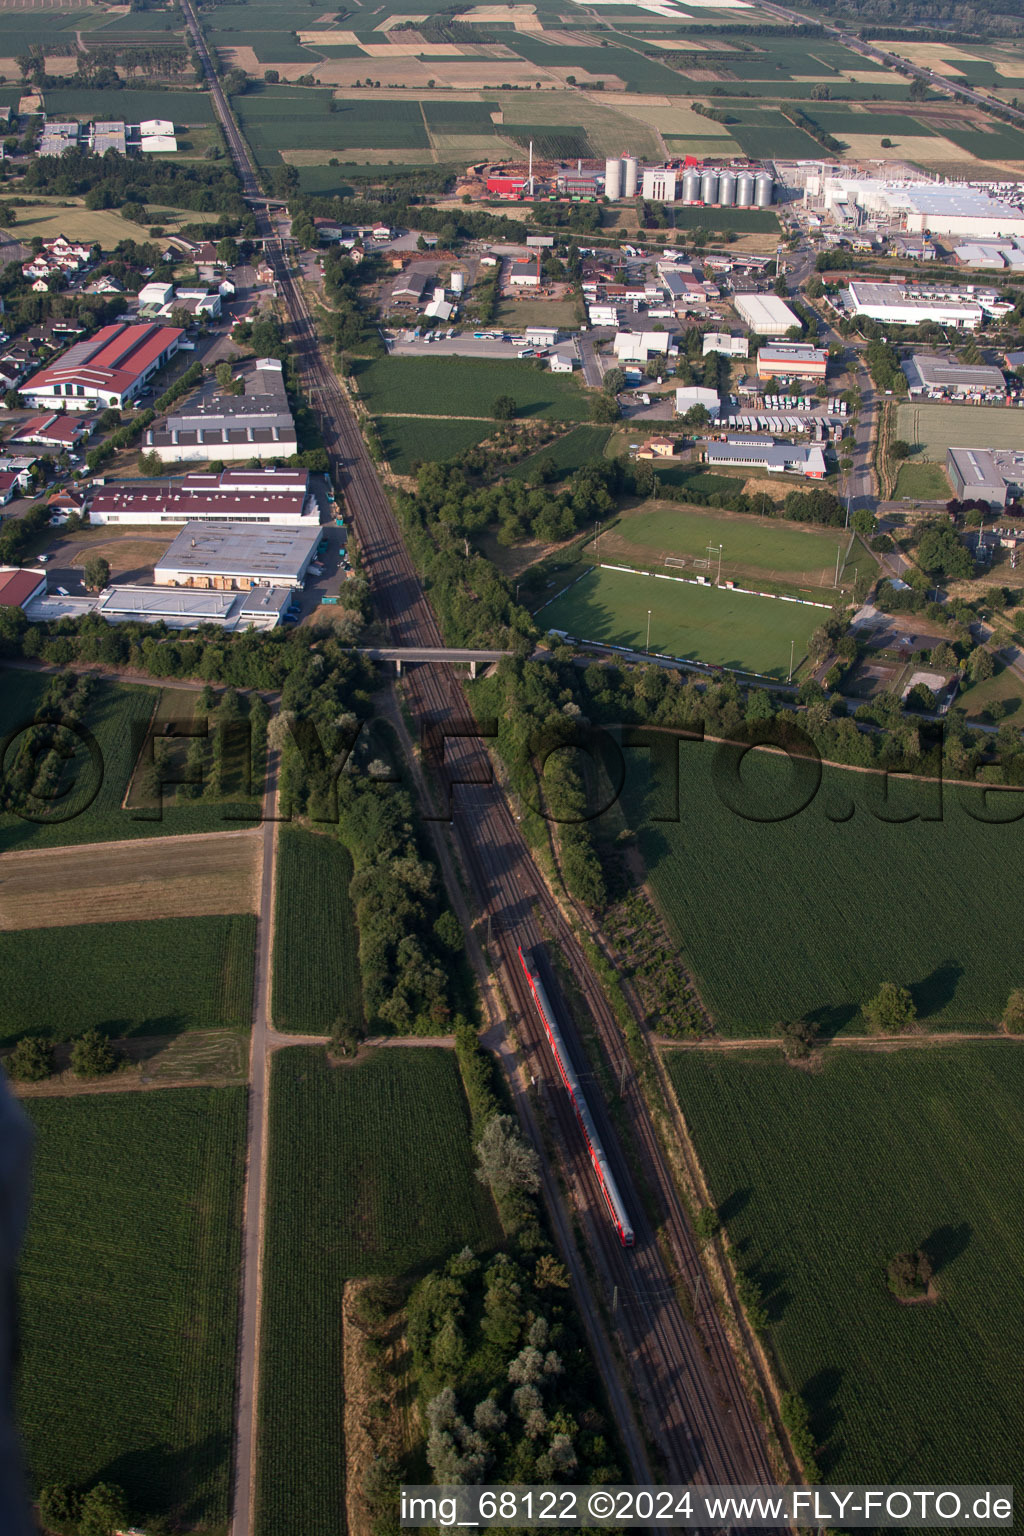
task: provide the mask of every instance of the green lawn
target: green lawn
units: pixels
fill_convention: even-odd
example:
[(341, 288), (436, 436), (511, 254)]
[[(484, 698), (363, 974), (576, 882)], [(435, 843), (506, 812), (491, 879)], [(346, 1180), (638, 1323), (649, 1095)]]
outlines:
[[(674, 503), (652, 503), (623, 515), (599, 537), (600, 560), (659, 568), (665, 556), (708, 559), (708, 546), (722, 546), (723, 573), (733, 578), (745, 573), (761, 581), (784, 581), (833, 587), (838, 546), (849, 543), (849, 534), (800, 525), (778, 519), (699, 510)], [(594, 543), (587, 548), (589, 558), (598, 558)]]
[(363, 1021), (356, 921), (348, 893), (353, 871), (350, 853), (333, 832), (316, 833), (291, 825), (280, 829), (274, 935), (273, 999), (272, 1016), (277, 1030), (328, 1035), (340, 1018), (357, 1030)]
[(651, 652), (783, 678), (789, 673), (792, 640), (794, 668), (803, 657), (810, 634), (827, 615), (822, 608), (653, 577), (596, 568), (536, 614), (542, 628), (564, 631), (579, 639), (600, 641), (641, 650), (647, 649), (648, 609), (650, 613), (650, 647)]
[(926, 500), (948, 500), (952, 494), (951, 487), (941, 464), (924, 461), (920, 462), (905, 461), (899, 468), (895, 490), (895, 499)]
[(5, 977), (0, 1044), (10, 1044), (24, 1033), (64, 1041), (94, 1026), (112, 1038), (177, 1034), (187, 1029), (248, 1028), (251, 1020), (256, 919), (251, 914), (108, 923), (0, 932), (0, 973)]
[[(1016, 910), (992, 899), (992, 871), (1011, 889), (1024, 877), (1024, 821), (993, 822), (1001, 806), (973, 791), (945, 791), (940, 815), (934, 783), (887, 783), (881, 774), (825, 767), (815, 793), (813, 777), (764, 752), (747, 754), (738, 786), (729, 751), (684, 744), (680, 751), (680, 815), (677, 821), (652, 821), (656, 800), (646, 798), (644, 765), (630, 766), (624, 806), (639, 837), (649, 879), (719, 1032), (736, 1036), (772, 1034), (779, 1021), (809, 1015), (828, 1033), (842, 1029), (861, 1034), (860, 1007), (888, 979), (910, 988), (920, 1017), (932, 1028), (984, 1029), (1000, 1018), (1009, 992), (1019, 984)], [(1006, 815), (1020, 815), (1016, 796)]]
[[(407, 1275), (430, 1267), (467, 1244), (487, 1249), (501, 1234), (490, 1198), (475, 1177), (469, 1116), (454, 1053), (436, 1048), (382, 1049), (361, 1065), (330, 1067), (319, 1049), (296, 1047), (275, 1056), (271, 1073), (270, 1142), (256, 1515), (256, 1536), (335, 1536), (345, 1528), (344, 1393), (341, 1312), (345, 1281), (365, 1275)], [(310, 1169), (328, 1170), (327, 1176), (310, 1178)]]
[[(711, 1188), (741, 1264), (761, 1285), (771, 1320), (769, 1338), (786, 1382), (808, 1399), (824, 1476), (837, 1483), (1019, 1483), (1024, 1475), (1024, 1402), (1019, 1389), (1019, 1363), (1024, 1351), (1024, 1220), (1019, 1172), (1024, 1156), (1024, 1053), (1010, 1041), (890, 1054), (831, 1050), (817, 1072), (794, 1070), (771, 1051), (721, 1055), (675, 1052), (668, 1068)], [(933, 1259), (938, 1304), (905, 1306), (886, 1288), (885, 1267), (896, 1254), (923, 1246)]]
[(538, 416), (570, 420), (587, 420), (591, 412), (591, 396), (582, 391), (576, 378), (536, 368), (529, 360), (492, 361), (458, 358), (419, 358), (393, 357), (371, 361), (358, 360), (353, 367), (360, 393), (373, 414), (407, 413), (455, 417), (492, 417), (494, 402), (503, 395), (515, 400), (520, 417)]
[(492, 422), (454, 419), (431, 419), (412, 417), (383, 417), (377, 419), (376, 426), (387, 460), (396, 474), (412, 474), (417, 463), (423, 461), (438, 462), (460, 453), (491, 435), (494, 429)]
[(1024, 429), (1018, 411), (1005, 408), (938, 403), (919, 404), (907, 402), (899, 404), (897, 430), (899, 438), (921, 446), (924, 460), (945, 465), (947, 447), (982, 448), (1019, 448)]
[(222, 1532), (227, 1523), (237, 1338), (241, 1205), (247, 1091), (240, 1087), (167, 1089), (161, 1091), (31, 1100), (26, 1104), (36, 1132), (32, 1215), (21, 1270), (21, 1359), (19, 1413), (34, 1489), (56, 1481), (85, 1485), (102, 1478), (122, 1485), (146, 1529), (151, 1515), (169, 1519), (175, 1528)]

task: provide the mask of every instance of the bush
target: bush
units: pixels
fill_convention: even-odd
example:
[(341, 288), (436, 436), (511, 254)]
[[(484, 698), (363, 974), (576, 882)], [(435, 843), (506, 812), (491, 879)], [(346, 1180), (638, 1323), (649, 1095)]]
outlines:
[(85, 1032), (75, 1040), (71, 1050), (71, 1067), (76, 1075), (85, 1078), (107, 1075), (117, 1070), (118, 1058), (108, 1039), (94, 1028)]
[(5, 1064), (9, 1076), (17, 1081), (26, 1082), (35, 1082), (40, 1081), (51, 1075), (54, 1069), (53, 1047), (47, 1042), (31, 1036), (26, 1036), (18, 1040), (13, 1050), (6, 1059)]
[(1009, 996), (1001, 1021), (1002, 1028), (1009, 1034), (1024, 1034), (1024, 989), (1015, 989)]

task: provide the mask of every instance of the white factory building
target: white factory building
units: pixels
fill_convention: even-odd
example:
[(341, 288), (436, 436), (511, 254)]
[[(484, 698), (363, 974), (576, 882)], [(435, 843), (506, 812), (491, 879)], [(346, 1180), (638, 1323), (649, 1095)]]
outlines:
[(684, 415), (692, 408), (699, 405), (704, 407), (710, 417), (718, 417), (721, 407), (720, 399), (716, 390), (702, 386), (687, 386), (677, 388), (675, 392), (675, 410), (678, 415)]
[(784, 337), (791, 328), (801, 329), (799, 317), (776, 295), (738, 294), (734, 298), (734, 306), (742, 321), (756, 334), (767, 338)]
[(883, 323), (913, 325), (928, 321), (955, 328), (974, 330), (982, 324), (985, 312), (977, 292), (938, 289), (922, 285), (852, 281), (839, 298), (843, 307), (855, 315), (864, 315)]
[(702, 355), (706, 357), (713, 353), (746, 359), (749, 355), (749, 339), (745, 337), (737, 337), (725, 333), (709, 332), (704, 335)]
[(981, 188), (941, 182), (897, 181), (822, 173), (808, 176), (805, 187), (805, 202), (832, 214), (841, 222), (858, 222), (859, 217), (913, 234), (965, 236), (982, 240), (1024, 234), (1024, 212)]
[(653, 355), (667, 355), (673, 338), (668, 332), (618, 332), (614, 338), (613, 349), (615, 357), (621, 362), (646, 362)]

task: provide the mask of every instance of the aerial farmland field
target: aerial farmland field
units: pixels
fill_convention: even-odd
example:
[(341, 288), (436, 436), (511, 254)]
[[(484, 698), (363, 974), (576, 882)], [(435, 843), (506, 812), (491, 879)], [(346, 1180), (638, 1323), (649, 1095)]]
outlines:
[(400, 417), (380, 416), (375, 423), (387, 460), (396, 474), (412, 474), (416, 463), (423, 461), (438, 462), (460, 453), (491, 435), (494, 430), (492, 421), (466, 421), (455, 418)]
[[(363, 1275), (409, 1275), (468, 1245), (491, 1247), (501, 1235), (490, 1197), (476, 1179), (469, 1116), (454, 1052), (435, 1048), (382, 1048), (362, 1064), (330, 1066), (322, 1049), (297, 1046), (274, 1057), (270, 1093), (270, 1145), (256, 1514), (256, 1536), (334, 1536), (345, 1527), (344, 1386), (342, 1375), (342, 1298), (345, 1281)], [(310, 1179), (310, 1167), (330, 1172)]]
[[(771, 1035), (782, 1021), (808, 1015), (826, 1033), (864, 1033), (859, 1009), (886, 979), (910, 988), (920, 1019), (932, 1029), (993, 1029), (1017, 980), (1016, 915), (990, 900), (991, 870), (1010, 882), (1024, 877), (1024, 830), (1018, 800), (986, 804), (977, 791), (946, 788), (940, 808), (936, 784), (888, 783), (880, 773), (825, 767), (816, 793), (779, 756), (751, 751), (743, 761), (740, 786), (726, 749), (684, 743), (680, 753), (680, 820), (652, 822), (642, 765), (630, 766), (625, 805), (638, 834), (652, 888), (719, 1033), (729, 1036)], [(794, 812), (811, 793), (806, 810)]]
[(340, 1019), (356, 1030), (363, 1023), (357, 930), (348, 891), (353, 874), (351, 857), (332, 829), (317, 833), (295, 826), (284, 826), (279, 834), (275, 915), (272, 1018), (277, 1030), (328, 1035)]
[(493, 361), (459, 358), (417, 358), (391, 357), (372, 361), (356, 361), (353, 371), (360, 394), (373, 414), (386, 415), (397, 413), (459, 417), (493, 417), (493, 403), (503, 394), (515, 399), (518, 416), (537, 416), (568, 420), (588, 420), (591, 412), (591, 396), (582, 390), (576, 378), (537, 369), (528, 360)]
[[(761, 1288), (770, 1320), (767, 1338), (786, 1387), (805, 1396), (823, 1475), (834, 1482), (877, 1479), (926, 1484), (931, 1480), (1019, 1483), (1024, 1470), (1024, 1415), (1016, 1365), (1024, 1351), (1023, 1225), (1020, 1178), (1024, 1147), (1024, 1052), (1011, 1040), (881, 1052), (831, 1048), (813, 1073), (787, 1066), (775, 1050), (734, 1052), (673, 1051), (666, 1054), (674, 1089), (738, 1261)], [(886, 1287), (886, 1266), (896, 1254), (923, 1247), (934, 1265), (935, 1304), (901, 1305)]]
[(91, 924), (0, 932), (0, 970), (5, 978), (1, 1041), (8, 1045), (24, 1033), (64, 1041), (94, 1026), (110, 1037), (173, 1035), (188, 1029), (249, 1027), (252, 1006), (255, 918), (242, 915)]
[(227, 1519), (237, 1333), (237, 1304), (246, 1096), (244, 1088), (196, 1088), (29, 1100), (27, 1107), (35, 1128), (33, 1207), (21, 1269), (21, 1360), (19, 1411), (34, 1489), (57, 1481), (85, 1486), (101, 1478), (121, 1484), (148, 1529), (150, 1516), (196, 1531), (223, 1531)]
[(912, 444), (920, 444), (924, 460), (945, 464), (947, 447), (984, 448), (1019, 448), (1024, 432), (1024, 413), (1010, 408), (934, 403), (919, 404), (908, 402), (898, 406), (898, 435)]
[[(809, 636), (826, 615), (821, 608), (714, 587), (702, 587), (689, 580), (659, 580), (656, 576), (594, 568), (535, 614), (543, 629), (563, 631), (581, 640), (599, 641), (626, 647), (785, 679), (789, 669), (792, 643), (794, 668), (803, 658)], [(647, 645), (648, 611), (650, 615), (650, 641)]]

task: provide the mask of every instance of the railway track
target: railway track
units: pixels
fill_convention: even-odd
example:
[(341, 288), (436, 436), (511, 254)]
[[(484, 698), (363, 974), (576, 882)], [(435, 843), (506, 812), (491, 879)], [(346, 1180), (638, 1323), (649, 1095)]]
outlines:
[[(603, 1095), (593, 1079), (587, 1091), (592, 1114), (636, 1231), (635, 1247), (623, 1250), (611, 1224), (570, 1100), (562, 1088), (518, 958), (517, 945), (557, 953), (574, 978), (607, 1060), (617, 1068), (624, 1050), (615, 1017), (563, 912), (541, 878), (504, 797), (493, 782), (490, 756), (477, 740), (448, 741), (448, 776), (470, 786), (459, 790), (453, 831), (481, 913), (489, 918), (507, 995), (515, 1010), (517, 1035), (547, 1107), (564, 1169), (603, 1285), (608, 1310), (669, 1482), (769, 1483), (773, 1480), (759, 1423), (749, 1402), (639, 1086), (630, 1074), (622, 1095), (644, 1184), (658, 1214), (652, 1221)], [(292, 276), (283, 243), (267, 212), (256, 208), (260, 231), (289, 316), (289, 337), (308, 397), (320, 414), (322, 431), (354, 525), (375, 604), (395, 645), (441, 646), (442, 636), (340, 383), (323, 356), (303, 294)], [(449, 665), (407, 668), (407, 698), (418, 724), (467, 721), (471, 715), (460, 680)], [(247, 196), (257, 202), (262, 195), (248, 149), (236, 128), (189, 0), (180, 0)], [(578, 1070), (588, 1060), (564, 997), (552, 986), (553, 1001)]]

